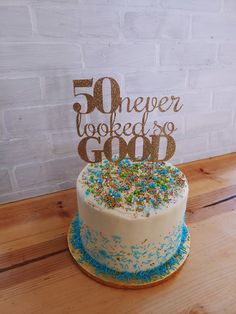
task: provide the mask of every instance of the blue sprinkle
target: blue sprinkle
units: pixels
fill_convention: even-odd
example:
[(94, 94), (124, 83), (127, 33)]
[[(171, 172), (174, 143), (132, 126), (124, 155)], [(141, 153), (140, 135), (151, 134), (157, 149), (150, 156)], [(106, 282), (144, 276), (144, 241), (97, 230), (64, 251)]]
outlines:
[(151, 197), (151, 201), (150, 199), (151, 203), (156, 204), (156, 200), (152, 198)]
[(103, 183), (103, 179), (101, 178), (99, 178), (96, 180), (97, 182), (102, 184)]
[(120, 198), (122, 196), (121, 193), (117, 192), (118, 193), (114, 193), (114, 195), (116, 198)]
[(99, 255), (103, 257), (104, 258), (109, 259), (110, 257), (105, 250), (101, 249), (99, 251)]
[(149, 185), (150, 188), (156, 188), (156, 184), (153, 182), (152, 181)]

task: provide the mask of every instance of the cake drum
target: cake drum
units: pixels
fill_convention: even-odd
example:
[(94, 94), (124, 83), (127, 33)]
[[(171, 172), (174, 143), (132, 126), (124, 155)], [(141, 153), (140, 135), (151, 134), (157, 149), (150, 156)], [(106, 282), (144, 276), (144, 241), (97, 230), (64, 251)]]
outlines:
[(163, 276), (154, 275), (150, 281), (144, 281), (138, 280), (133, 279), (128, 281), (120, 280), (108, 274), (101, 273), (97, 273), (95, 267), (83, 259), (83, 253), (78, 249), (73, 246), (72, 241), (72, 222), (76, 219), (76, 215), (70, 224), (67, 236), (69, 251), (81, 270), (85, 274), (96, 281), (107, 286), (123, 289), (139, 289), (151, 287), (155, 286), (162, 283), (173, 276), (180, 270), (187, 258), (189, 254), (190, 250), (190, 237), (189, 230), (186, 239), (183, 244), (185, 252), (175, 256), (178, 260), (178, 264), (175, 269), (169, 270), (167, 274)]

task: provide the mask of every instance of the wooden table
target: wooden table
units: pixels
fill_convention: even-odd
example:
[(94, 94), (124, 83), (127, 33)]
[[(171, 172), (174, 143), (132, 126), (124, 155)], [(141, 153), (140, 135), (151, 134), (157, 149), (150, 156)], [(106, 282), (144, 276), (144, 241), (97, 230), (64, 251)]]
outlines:
[(0, 209), (0, 266), (1, 270), (0, 279), (0, 314), (64, 313), (162, 313), (166, 314), (175, 313), (236, 313), (236, 154), (229, 154), (224, 156), (190, 163), (179, 166), (187, 176), (190, 184), (190, 195), (188, 205), (187, 222), (190, 227), (192, 242), (190, 255), (184, 267), (174, 278), (158, 286), (142, 290), (122, 290), (104, 286), (90, 279), (80, 271), (70, 255), (67, 248), (66, 235), (69, 224), (76, 211), (76, 195), (74, 189), (21, 201), (2, 205)]

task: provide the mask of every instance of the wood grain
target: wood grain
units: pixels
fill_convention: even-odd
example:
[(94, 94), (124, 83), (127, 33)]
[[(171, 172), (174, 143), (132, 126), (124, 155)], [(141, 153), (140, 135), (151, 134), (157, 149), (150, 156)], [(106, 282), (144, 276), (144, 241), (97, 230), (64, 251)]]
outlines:
[(159, 286), (144, 290), (136, 291), (121, 290), (104, 286), (90, 279), (80, 271), (67, 250), (66, 237), (68, 226), (76, 211), (76, 195), (73, 189), (40, 197), (2, 205), (0, 211), (0, 314), (19, 313), (144, 313), (159, 313), (163, 314), (180, 313), (236, 313), (236, 178), (236, 154), (229, 154), (224, 156), (178, 165), (188, 178), (190, 189), (187, 218), (191, 234), (191, 253), (185, 265), (175, 278)]

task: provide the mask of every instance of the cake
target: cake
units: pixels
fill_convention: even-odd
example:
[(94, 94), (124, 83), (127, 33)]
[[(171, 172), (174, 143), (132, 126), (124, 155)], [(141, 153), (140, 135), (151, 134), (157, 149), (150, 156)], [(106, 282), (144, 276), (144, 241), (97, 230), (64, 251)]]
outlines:
[[(76, 228), (77, 235), (73, 240), (75, 245), (84, 251), (87, 257), (96, 267), (115, 274), (144, 274), (158, 269), (167, 263), (174, 264), (174, 258), (178, 253), (186, 236), (187, 230), (184, 220), (188, 195), (188, 185), (185, 175), (177, 168), (169, 163), (161, 162), (140, 161), (136, 162), (127, 158), (118, 162), (111, 162), (104, 160), (99, 163), (86, 165), (80, 174), (77, 181), (78, 218)], [(76, 244), (78, 238), (80, 242)]]

